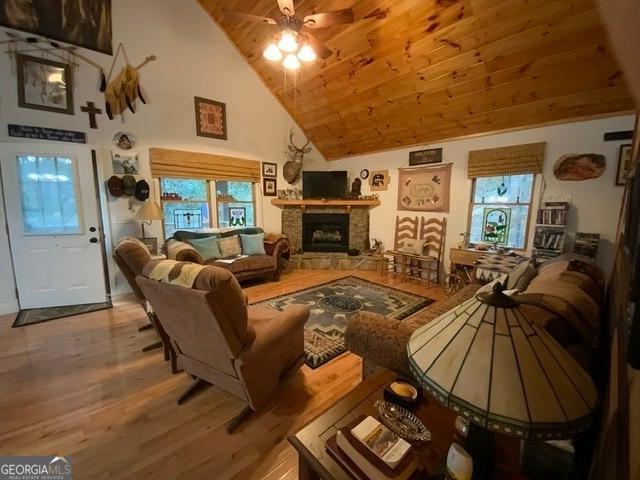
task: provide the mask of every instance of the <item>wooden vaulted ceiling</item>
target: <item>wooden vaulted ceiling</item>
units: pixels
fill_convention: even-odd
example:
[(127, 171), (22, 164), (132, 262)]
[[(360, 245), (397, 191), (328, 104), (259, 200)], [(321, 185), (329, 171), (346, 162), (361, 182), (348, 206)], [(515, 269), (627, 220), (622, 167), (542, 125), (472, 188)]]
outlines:
[(222, 28), (327, 159), (432, 142), (469, 135), (524, 127), (633, 110), (634, 105), (608, 43), (593, 0), (300, 0), (295, 3), (297, 16), (351, 7), (358, 21), (354, 24), (314, 30), (314, 35), (335, 52), (331, 57), (301, 67), (294, 86), (293, 74), (288, 74), (286, 83), (282, 65), (263, 59), (262, 51), (275, 32), (276, 27), (227, 17), (220, 6), (240, 12), (279, 18), (277, 0), (197, 0)]

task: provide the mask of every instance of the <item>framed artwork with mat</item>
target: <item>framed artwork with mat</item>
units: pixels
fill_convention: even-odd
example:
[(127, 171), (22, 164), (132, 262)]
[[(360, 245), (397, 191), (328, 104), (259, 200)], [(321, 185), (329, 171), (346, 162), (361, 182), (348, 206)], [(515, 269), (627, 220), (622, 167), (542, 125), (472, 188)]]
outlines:
[(226, 106), (224, 103), (199, 97), (194, 97), (195, 114), (197, 135), (199, 136), (225, 140), (227, 140)]
[(74, 111), (73, 100), (73, 84), (71, 67), (67, 64), (27, 55), (17, 54), (18, 103), (19, 107), (73, 115)]

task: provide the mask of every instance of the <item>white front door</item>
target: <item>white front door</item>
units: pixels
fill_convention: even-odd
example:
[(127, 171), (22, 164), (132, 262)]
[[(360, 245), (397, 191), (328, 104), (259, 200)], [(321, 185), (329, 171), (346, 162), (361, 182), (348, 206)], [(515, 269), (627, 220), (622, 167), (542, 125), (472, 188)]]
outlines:
[(20, 307), (22, 309), (106, 302), (106, 293), (99, 216), (91, 152), (88, 146), (15, 143), (0, 144), (0, 162), (10, 243)]

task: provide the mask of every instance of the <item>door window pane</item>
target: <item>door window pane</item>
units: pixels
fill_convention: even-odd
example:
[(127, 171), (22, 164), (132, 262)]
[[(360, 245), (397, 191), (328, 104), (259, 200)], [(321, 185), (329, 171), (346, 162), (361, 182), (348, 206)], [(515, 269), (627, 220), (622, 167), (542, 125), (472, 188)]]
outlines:
[(77, 181), (77, 172), (74, 159), (65, 157), (25, 156), (17, 156), (18, 176), (24, 233), (33, 235), (44, 234), (75, 234), (82, 233), (79, 208)]

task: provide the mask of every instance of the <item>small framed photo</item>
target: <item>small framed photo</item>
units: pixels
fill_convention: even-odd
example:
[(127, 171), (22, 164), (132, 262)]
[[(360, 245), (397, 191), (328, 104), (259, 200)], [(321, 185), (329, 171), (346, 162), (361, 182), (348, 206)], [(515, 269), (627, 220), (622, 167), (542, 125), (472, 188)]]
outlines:
[(198, 136), (227, 140), (226, 106), (224, 103), (199, 97), (194, 97), (196, 126), (196, 130)]
[(123, 174), (138, 175), (140, 174), (139, 159), (137, 154), (121, 154), (116, 152), (112, 152), (112, 169), (114, 174)]
[(628, 173), (631, 166), (632, 148), (632, 144), (626, 144), (620, 146), (618, 158), (618, 163), (616, 181), (615, 185), (625, 185), (626, 183)]
[(144, 238), (138, 238), (138, 241), (139, 240), (146, 245), (152, 255), (157, 255), (158, 251), (158, 239), (156, 238), (150, 237), (146, 237)]
[(275, 163), (266, 162), (262, 162), (262, 175), (263, 177), (267, 177), (276, 178), (277, 176), (277, 164)]
[(434, 148), (432, 149), (428, 149), (417, 151), (409, 152), (409, 166), (417, 166), (433, 164), (442, 162), (442, 156), (443, 148)]
[(228, 207), (229, 211), (229, 225), (233, 227), (237, 227), (246, 226), (246, 207)]
[(390, 179), (389, 175), (388, 170), (377, 170), (375, 171), (371, 171), (369, 177), (369, 183), (371, 191), (387, 191)]
[(264, 196), (277, 196), (277, 179), (273, 178), (263, 178), (263, 192)]
[(18, 103), (19, 107), (73, 115), (74, 114), (73, 97), (72, 70), (68, 64), (52, 61), (47, 59), (17, 54)]

